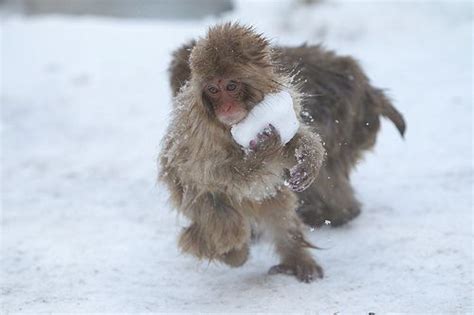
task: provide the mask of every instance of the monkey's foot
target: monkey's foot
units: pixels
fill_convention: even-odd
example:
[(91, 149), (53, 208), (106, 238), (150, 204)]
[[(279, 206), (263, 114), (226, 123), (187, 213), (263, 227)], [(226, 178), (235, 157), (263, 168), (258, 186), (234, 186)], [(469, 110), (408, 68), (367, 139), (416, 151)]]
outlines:
[(323, 269), (317, 264), (313, 261), (305, 261), (303, 262), (296, 262), (293, 264), (287, 264), (283, 263), (283, 264), (276, 265), (270, 268), (268, 272), (271, 275), (279, 274), (294, 275), (298, 280), (302, 282), (309, 283), (313, 281), (318, 278), (322, 279), (324, 275), (323, 273)]
[(339, 213), (328, 220), (331, 222), (331, 226), (336, 227), (343, 225), (356, 217), (361, 213), (360, 208), (354, 208), (350, 209), (345, 209), (339, 210)]
[(357, 217), (361, 213), (360, 208), (356, 207), (356, 208), (345, 209), (341, 209), (317, 208), (318, 209), (307, 208), (297, 211), (299, 215), (305, 224), (312, 227), (320, 227), (324, 225), (328, 225), (332, 227), (338, 227), (343, 225), (347, 223)]
[(215, 250), (209, 246), (209, 245), (201, 231), (198, 225), (194, 223), (190, 226), (184, 229), (181, 233), (179, 240), (179, 246), (182, 251), (193, 255), (200, 259), (205, 258), (212, 258), (214, 254)]
[(222, 255), (219, 259), (226, 264), (232, 267), (239, 267), (243, 265), (247, 260), (249, 256), (249, 247), (250, 246), (246, 245), (245, 246), (239, 249), (234, 249)]
[(185, 252), (193, 255), (200, 259), (217, 259), (233, 266), (240, 266), (246, 261), (248, 254), (248, 241), (250, 237), (250, 232), (244, 228), (236, 225), (229, 225), (220, 230), (214, 229), (212, 233), (204, 229), (197, 224), (193, 223), (182, 231), (179, 240), (179, 247)]

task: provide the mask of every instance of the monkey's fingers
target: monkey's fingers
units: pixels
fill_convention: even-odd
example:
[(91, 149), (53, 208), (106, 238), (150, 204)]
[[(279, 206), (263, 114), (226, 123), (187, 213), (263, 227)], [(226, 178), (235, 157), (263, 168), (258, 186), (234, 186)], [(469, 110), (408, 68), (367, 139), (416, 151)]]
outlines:
[(291, 266), (283, 264), (279, 264), (271, 267), (268, 272), (269, 275), (283, 274), (290, 275), (295, 275), (295, 271)]
[(290, 186), (290, 189), (295, 192), (299, 192), (298, 193), (305, 191), (308, 187), (309, 188), (310, 185), (309, 184), (306, 184), (302, 185), (298, 185)]
[(303, 164), (299, 164), (294, 167), (289, 171), (289, 175), (285, 181), (285, 184), (292, 190), (296, 192), (301, 192), (307, 189), (312, 183), (314, 179), (306, 170)]
[(262, 130), (263, 131), (258, 134), (258, 138), (268, 139), (269, 138), (274, 138), (277, 142), (281, 142), (281, 139), (280, 134), (276, 128), (271, 124), (270, 124)]
[(280, 134), (276, 128), (271, 124), (269, 124), (268, 127), (265, 128), (263, 132), (267, 135), (272, 138), (274, 138), (275, 142), (281, 144), (281, 138)]
[(304, 178), (304, 179), (295, 183), (290, 183), (289, 185), (290, 189), (296, 192), (301, 192), (309, 188), (311, 185), (313, 181), (309, 178)]
[(300, 281), (305, 283), (309, 283), (319, 278), (323, 278), (324, 274), (323, 275), (323, 270), (319, 265), (314, 262), (310, 262), (306, 263), (298, 263), (294, 265), (282, 264), (276, 265), (270, 268), (268, 272), (269, 275), (283, 274), (288, 275), (292, 275), (296, 277)]
[(298, 279), (299, 280), (306, 283), (310, 283), (311, 282), (317, 278), (323, 278), (323, 272), (322, 268), (318, 265), (314, 263), (315, 264), (307, 264), (297, 265), (296, 268), (296, 274), (295, 274)]
[(249, 143), (249, 148), (253, 151), (255, 151), (263, 149), (266, 143), (270, 138), (270, 135), (267, 134), (263, 132), (262, 132), (258, 134), (256, 139), (251, 140)]
[(270, 136), (279, 136), (279, 134), (275, 127), (271, 124), (270, 124), (261, 132), (264, 134)]
[(257, 140), (251, 140), (249, 143), (249, 147), (252, 151), (256, 151), (257, 147)]

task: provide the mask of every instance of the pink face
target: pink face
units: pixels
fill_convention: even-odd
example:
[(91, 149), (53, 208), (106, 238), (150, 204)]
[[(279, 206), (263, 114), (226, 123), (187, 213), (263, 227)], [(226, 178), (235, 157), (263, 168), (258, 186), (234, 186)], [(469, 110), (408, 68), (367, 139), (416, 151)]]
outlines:
[(227, 126), (233, 125), (245, 118), (248, 112), (245, 105), (242, 101), (243, 90), (242, 83), (237, 80), (220, 78), (215, 78), (207, 83), (204, 87), (203, 91), (207, 99), (211, 102), (214, 113), (219, 121)]

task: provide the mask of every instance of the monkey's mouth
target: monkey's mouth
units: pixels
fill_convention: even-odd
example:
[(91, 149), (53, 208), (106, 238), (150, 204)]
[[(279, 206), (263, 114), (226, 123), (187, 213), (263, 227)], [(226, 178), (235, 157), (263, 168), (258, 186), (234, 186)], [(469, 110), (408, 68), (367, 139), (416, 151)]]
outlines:
[(247, 112), (243, 111), (237, 111), (235, 112), (223, 114), (218, 116), (218, 120), (222, 123), (228, 126), (232, 126), (239, 123), (241, 121), (247, 116)]

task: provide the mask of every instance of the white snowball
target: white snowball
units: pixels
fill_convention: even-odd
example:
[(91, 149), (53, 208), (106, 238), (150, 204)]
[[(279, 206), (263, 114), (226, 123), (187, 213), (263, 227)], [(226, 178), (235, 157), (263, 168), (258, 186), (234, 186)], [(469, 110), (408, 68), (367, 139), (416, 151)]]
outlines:
[(292, 97), (286, 90), (280, 92), (266, 95), (264, 99), (252, 109), (246, 118), (231, 128), (231, 133), (235, 141), (243, 147), (248, 147), (251, 140), (256, 139), (258, 134), (271, 123), (279, 133), (282, 141), (285, 144), (293, 138), (299, 127), (299, 123), (294, 110)]

